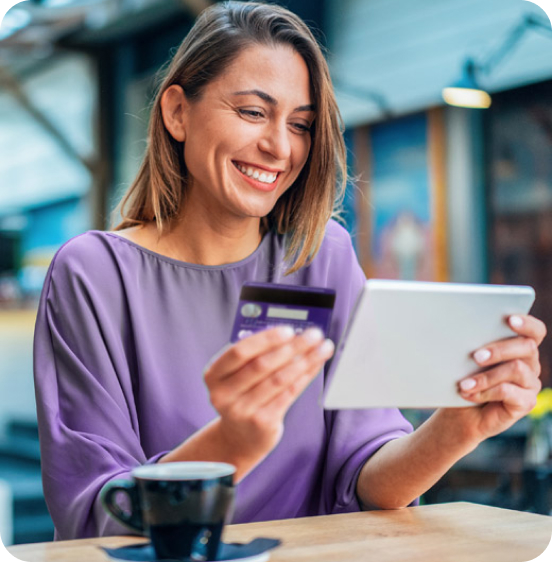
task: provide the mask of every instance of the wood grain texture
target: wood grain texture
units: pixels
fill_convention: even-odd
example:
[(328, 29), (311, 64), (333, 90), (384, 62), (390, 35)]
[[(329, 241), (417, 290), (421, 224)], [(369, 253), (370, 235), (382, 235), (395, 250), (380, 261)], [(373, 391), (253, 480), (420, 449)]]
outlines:
[[(399, 562), (405, 560), (413, 562), (523, 562), (534, 559), (546, 549), (552, 536), (552, 518), (544, 516), (460, 502), (416, 507), (393, 511), (377, 511), (266, 522), (228, 526), (224, 540), (244, 542), (260, 536), (279, 538), (283, 541), (282, 546), (272, 552), (271, 562), (304, 561), (329, 562)], [(107, 538), (13, 546), (8, 550), (19, 559), (29, 562), (103, 562), (107, 559), (97, 545), (113, 547), (139, 542), (136, 537), (109, 537)]]

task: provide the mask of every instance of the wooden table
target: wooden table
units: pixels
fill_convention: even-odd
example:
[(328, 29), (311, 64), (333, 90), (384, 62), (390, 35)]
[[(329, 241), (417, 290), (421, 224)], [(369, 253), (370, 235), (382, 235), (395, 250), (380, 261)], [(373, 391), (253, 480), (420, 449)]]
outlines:
[[(271, 552), (271, 562), (295, 561), (340, 562), (404, 562), (524, 562), (533, 559), (543, 552), (550, 542), (552, 534), (552, 521), (551, 517), (460, 502), (416, 507), (393, 511), (377, 511), (228, 526), (225, 532), (225, 541), (248, 541), (260, 536), (280, 538), (284, 544)], [(8, 549), (15, 557), (28, 562), (105, 562), (106, 558), (98, 545), (113, 547), (140, 542), (136, 537), (108, 537), (102, 538), (14, 546)]]

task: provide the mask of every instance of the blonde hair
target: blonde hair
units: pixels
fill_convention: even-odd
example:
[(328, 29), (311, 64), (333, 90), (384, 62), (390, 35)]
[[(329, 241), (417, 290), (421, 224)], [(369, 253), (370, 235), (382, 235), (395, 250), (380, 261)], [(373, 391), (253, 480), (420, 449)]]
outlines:
[(287, 272), (291, 273), (310, 263), (321, 245), (327, 221), (334, 215), (341, 204), (347, 179), (346, 152), (342, 134), (342, 124), (327, 65), (320, 47), (312, 33), (299, 17), (282, 7), (255, 2), (238, 2), (232, 1), (214, 5), (204, 10), (180, 46), (166, 70), (153, 103), (148, 132), (148, 146), (138, 174), (119, 205), (122, 221), (114, 229), (119, 230), (155, 220), (160, 236), (169, 228), (185, 203), (187, 172), (183, 156), (183, 144), (175, 140), (166, 129), (163, 122), (160, 101), (165, 90), (173, 84), (180, 85), (190, 101), (199, 99), (205, 86), (212, 80), (222, 74), (244, 49), (256, 45), (271, 46), (286, 45), (291, 47), (304, 59), (309, 72), (316, 117), (311, 130), (312, 142), (307, 162), (295, 182), (279, 199), (269, 214), (262, 218), (262, 228), (286, 235), (286, 261), (291, 264)]

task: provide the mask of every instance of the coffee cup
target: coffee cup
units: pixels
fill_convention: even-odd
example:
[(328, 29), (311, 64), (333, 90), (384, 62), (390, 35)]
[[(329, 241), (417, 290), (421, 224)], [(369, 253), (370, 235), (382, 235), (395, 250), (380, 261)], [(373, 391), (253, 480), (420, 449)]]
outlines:
[[(101, 500), (104, 507), (112, 517), (135, 532), (149, 536), (158, 559), (203, 560), (216, 560), (223, 529), (233, 514), (234, 488), (233, 481), (236, 468), (230, 464), (209, 462), (176, 462), (144, 465), (132, 471), (132, 480), (117, 480), (109, 482), (101, 491)], [(118, 502), (126, 497), (128, 505), (122, 507)]]

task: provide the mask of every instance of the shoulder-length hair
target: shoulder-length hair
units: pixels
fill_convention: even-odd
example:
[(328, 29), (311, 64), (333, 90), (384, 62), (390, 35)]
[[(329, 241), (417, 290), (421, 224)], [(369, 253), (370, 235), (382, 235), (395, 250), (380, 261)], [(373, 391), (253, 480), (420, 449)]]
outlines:
[(206, 85), (221, 74), (246, 48), (257, 45), (273, 47), (283, 45), (291, 46), (303, 59), (309, 71), (311, 92), (316, 115), (311, 131), (311, 148), (307, 161), (295, 182), (279, 199), (269, 214), (261, 219), (264, 229), (286, 235), (286, 261), (291, 264), (286, 274), (292, 273), (311, 261), (320, 247), (327, 222), (338, 209), (342, 201), (347, 177), (346, 152), (342, 134), (342, 124), (325, 58), (313, 34), (299, 17), (282, 7), (263, 3), (230, 1), (214, 5), (204, 10), (182, 43), (165, 71), (152, 106), (148, 135), (148, 145), (139, 173), (122, 200), (119, 209), (123, 220), (114, 229), (119, 230), (156, 220), (159, 236), (170, 229), (186, 201), (187, 171), (183, 156), (183, 143), (176, 141), (166, 129), (163, 122), (160, 102), (164, 92), (173, 84), (180, 85), (191, 102), (200, 98)]

